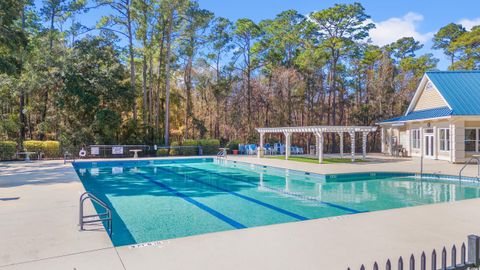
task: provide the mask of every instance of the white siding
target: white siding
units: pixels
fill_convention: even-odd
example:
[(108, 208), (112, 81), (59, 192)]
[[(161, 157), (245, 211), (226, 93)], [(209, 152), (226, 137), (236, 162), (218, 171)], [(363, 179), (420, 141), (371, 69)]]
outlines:
[(447, 106), (443, 98), (436, 88), (432, 87), (428, 89), (427, 88), (423, 89), (423, 90), (413, 110), (414, 111), (416, 111), (443, 107)]

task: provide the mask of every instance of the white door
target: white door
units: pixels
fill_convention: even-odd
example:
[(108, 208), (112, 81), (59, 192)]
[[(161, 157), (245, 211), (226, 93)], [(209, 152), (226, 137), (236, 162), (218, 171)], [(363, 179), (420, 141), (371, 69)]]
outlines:
[(434, 138), (433, 134), (426, 134), (424, 137), (424, 154), (426, 157), (430, 157), (433, 158), (434, 154)]

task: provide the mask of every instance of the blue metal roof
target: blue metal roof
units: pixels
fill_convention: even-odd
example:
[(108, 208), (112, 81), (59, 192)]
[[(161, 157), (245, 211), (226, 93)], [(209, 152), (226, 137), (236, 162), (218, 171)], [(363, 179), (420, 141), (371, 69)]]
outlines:
[(452, 109), (452, 115), (480, 115), (480, 71), (433, 71), (425, 73), (441, 94), (445, 99)]
[(452, 115), (452, 110), (451, 110), (447, 107), (442, 107), (440, 108), (429, 109), (425, 110), (415, 111), (403, 116), (389, 119), (381, 122), (379, 123), (400, 122), (410, 121), (417, 120), (435, 118), (448, 116)]

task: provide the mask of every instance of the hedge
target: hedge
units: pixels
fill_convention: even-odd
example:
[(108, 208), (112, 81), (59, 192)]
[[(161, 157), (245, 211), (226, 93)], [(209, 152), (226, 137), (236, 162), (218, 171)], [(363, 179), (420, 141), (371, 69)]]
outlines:
[(230, 149), (229, 150), (231, 153), (234, 150), (239, 150), (239, 147), (240, 141), (236, 140), (233, 140), (231, 141), (225, 146)]
[(204, 156), (205, 155), (215, 155), (219, 152), (220, 142), (219, 140), (215, 139), (205, 139), (203, 140), (199, 140), (198, 143), (202, 148)]
[(11, 160), (15, 158), (16, 153), (17, 143), (14, 141), (0, 141), (0, 160)]
[[(220, 141), (215, 139), (205, 139), (201, 140), (186, 140), (181, 143), (177, 142), (172, 142), (170, 152), (170, 156), (179, 156), (177, 155), (186, 156), (192, 156), (199, 155), (200, 147), (202, 150), (202, 155), (213, 155), (218, 153), (220, 145)], [(162, 156), (166, 155), (165, 151), (158, 149), (163, 151), (157, 151), (157, 156)]]
[(45, 156), (45, 157), (50, 158), (59, 157), (61, 156), (60, 143), (57, 141), (39, 141), (32, 140), (28, 141), (24, 141), (23, 145), (26, 150), (30, 152), (43, 152)]

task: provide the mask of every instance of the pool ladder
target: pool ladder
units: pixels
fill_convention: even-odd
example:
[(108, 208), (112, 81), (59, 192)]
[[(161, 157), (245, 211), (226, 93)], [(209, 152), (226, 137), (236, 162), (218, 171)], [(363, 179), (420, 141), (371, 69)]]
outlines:
[(221, 149), (217, 154), (217, 158), (226, 158), (227, 154), (227, 149), (225, 148), (221, 148)]
[(477, 177), (476, 175), (477, 181), (479, 181), (480, 173), (480, 155), (473, 155), (464, 165), (459, 172), (459, 181), (463, 180), (462, 179), (462, 175), (463, 171), (470, 163), (474, 158), (477, 162), (478, 169), (477, 172)]
[[(84, 230), (84, 224), (99, 223), (97, 222), (103, 223), (105, 220), (107, 223), (107, 230), (110, 237), (112, 234), (112, 212), (109, 206), (104, 202), (89, 192), (84, 192), (80, 197), (79, 220), (80, 231)], [(84, 202), (88, 199), (95, 203), (104, 209), (106, 212), (98, 214), (90, 215), (84, 215)]]

